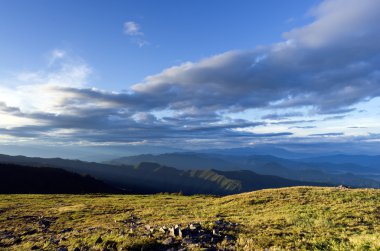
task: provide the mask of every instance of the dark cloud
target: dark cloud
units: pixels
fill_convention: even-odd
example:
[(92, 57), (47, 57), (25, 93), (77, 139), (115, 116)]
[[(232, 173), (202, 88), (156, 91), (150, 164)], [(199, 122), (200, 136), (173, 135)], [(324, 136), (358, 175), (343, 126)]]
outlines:
[(262, 119), (277, 120), (281, 120), (286, 119), (290, 117), (296, 117), (303, 116), (303, 114), (299, 112), (291, 112), (289, 113), (284, 113), (280, 114), (276, 113), (268, 114), (261, 117)]
[(315, 126), (293, 126), (291, 127), (288, 128), (290, 129), (296, 128), (301, 129), (312, 129), (317, 127)]
[(280, 125), (296, 124), (305, 123), (312, 123), (318, 121), (316, 120), (288, 120), (286, 121), (272, 122), (269, 124)]
[(317, 137), (323, 137), (338, 136), (342, 136), (345, 134), (341, 132), (336, 132), (338, 133), (325, 133), (315, 134), (311, 134), (308, 136)]
[(324, 121), (335, 120), (339, 120), (343, 119), (347, 117), (347, 115), (335, 115), (337, 116), (332, 116), (326, 117), (322, 120)]

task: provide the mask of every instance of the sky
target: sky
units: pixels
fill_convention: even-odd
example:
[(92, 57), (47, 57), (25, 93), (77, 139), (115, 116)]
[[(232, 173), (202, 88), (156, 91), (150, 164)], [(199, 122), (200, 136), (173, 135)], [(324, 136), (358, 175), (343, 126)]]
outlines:
[(220, 0), (106, 1), (91, 1), (3, 0), (0, 4), (0, 152), (8, 154), (85, 158), (166, 151), (218, 148), (249, 147), (269, 145), (313, 151), (380, 154), (380, 2), (375, 0), (336, 0), (244, 1)]

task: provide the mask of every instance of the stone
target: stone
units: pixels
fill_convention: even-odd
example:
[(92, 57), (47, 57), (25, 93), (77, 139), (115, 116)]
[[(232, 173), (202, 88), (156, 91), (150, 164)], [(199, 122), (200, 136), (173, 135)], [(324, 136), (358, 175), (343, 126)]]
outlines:
[(36, 231), (38, 230), (29, 228), (27, 229), (26, 230), (23, 234), (24, 235), (32, 235), (38, 232)]
[(50, 239), (50, 243), (55, 244), (57, 245), (59, 242), (60, 241), (54, 238), (56, 237), (51, 237)]
[(191, 230), (195, 230), (200, 229), (201, 225), (198, 223), (193, 223), (189, 225), (189, 229)]
[(61, 233), (65, 233), (73, 231), (73, 228), (66, 228), (62, 230), (61, 229)]
[(178, 237), (182, 238), (183, 236), (183, 232), (180, 227), (179, 229), (178, 227)]
[(235, 240), (234, 239), (232, 236), (228, 235), (227, 236), (226, 234), (225, 239), (227, 242), (231, 242)]
[(172, 245), (174, 242), (174, 238), (173, 237), (169, 237), (165, 239), (162, 243), (164, 245)]
[(176, 237), (176, 231), (174, 227), (171, 227), (167, 230), (169, 230), (169, 235), (173, 237)]
[(95, 242), (95, 244), (99, 244), (103, 242), (102, 238), (99, 236)]
[(168, 230), (169, 229), (165, 226), (161, 227), (160, 226), (159, 231), (165, 234)]
[(213, 235), (219, 236), (220, 232), (219, 234), (219, 230), (215, 229), (213, 229)]
[(69, 250), (65, 247), (60, 247), (56, 250), (59, 251), (67, 251)]

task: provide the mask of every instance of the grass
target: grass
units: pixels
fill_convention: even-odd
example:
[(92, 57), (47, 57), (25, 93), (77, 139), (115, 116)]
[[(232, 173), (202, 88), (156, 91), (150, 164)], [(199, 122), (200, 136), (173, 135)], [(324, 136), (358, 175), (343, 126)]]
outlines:
[[(82, 250), (102, 250), (106, 247), (110, 250), (149, 250), (159, 246), (154, 236), (132, 233), (129, 227), (122, 222), (133, 215), (143, 223), (158, 227), (179, 224), (185, 225), (194, 222), (200, 222), (205, 226), (212, 226), (213, 222), (221, 217), (229, 221), (239, 223), (238, 231), (230, 234), (236, 235), (236, 250), (380, 250), (380, 190), (370, 189), (349, 189), (296, 187), (294, 188), (270, 189), (223, 197), (201, 196), (187, 196), (166, 194), (152, 195), (0, 195), (0, 250), (29, 250), (33, 247), (45, 250), (55, 250), (60, 246), (64, 246), (71, 250), (79, 246)], [(44, 232), (37, 220), (42, 216), (52, 221), (48, 229)], [(19, 236), (17, 240), (5, 234)], [(95, 244), (100, 236), (103, 242)]]

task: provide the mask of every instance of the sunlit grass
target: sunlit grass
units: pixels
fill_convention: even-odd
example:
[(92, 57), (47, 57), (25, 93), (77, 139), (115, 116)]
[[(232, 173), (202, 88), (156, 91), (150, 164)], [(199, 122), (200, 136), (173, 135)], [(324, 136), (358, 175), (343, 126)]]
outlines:
[[(141, 223), (156, 226), (176, 224), (187, 224), (193, 222), (202, 222), (205, 226), (210, 225), (220, 217), (240, 224), (239, 231), (235, 234), (237, 238), (236, 249), (241, 250), (287, 250), (380, 250), (380, 191), (372, 189), (349, 189), (297, 187), (298, 188), (271, 189), (223, 197), (170, 195), (166, 194), (154, 195), (0, 195), (0, 231), (6, 230), (16, 233), (24, 233), (28, 228), (37, 229), (37, 233), (22, 236), (20, 243), (4, 248), (4, 250), (29, 250), (33, 245), (48, 250), (55, 249), (59, 246), (65, 246), (72, 250), (76, 247), (93, 247), (93, 250), (101, 250), (108, 245), (128, 249), (139, 249), (155, 245), (155, 239), (145, 236), (130, 236), (129, 229), (121, 221), (133, 215), (141, 219)], [(57, 217), (47, 233), (43, 233), (34, 221), (29, 222), (25, 216)], [(102, 243), (94, 244), (100, 235), (104, 239)], [(65, 228), (73, 228), (72, 232), (61, 233)], [(51, 241), (52, 238), (61, 241), (57, 244)]]

